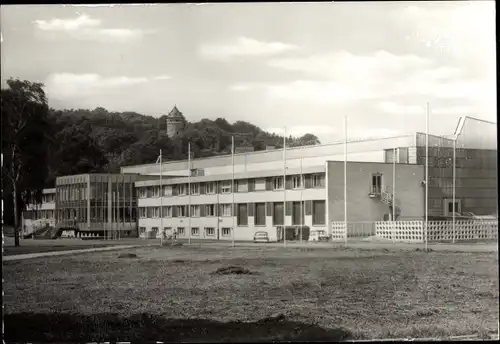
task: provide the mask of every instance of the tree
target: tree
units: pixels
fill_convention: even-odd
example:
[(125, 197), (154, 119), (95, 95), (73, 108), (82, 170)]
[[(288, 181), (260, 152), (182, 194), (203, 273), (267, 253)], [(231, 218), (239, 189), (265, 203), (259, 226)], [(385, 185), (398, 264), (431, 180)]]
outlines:
[(11, 78), (7, 82), (7, 88), (1, 90), (2, 127), (2, 148), (3, 160), (2, 173), (7, 184), (12, 191), (15, 246), (20, 246), (19, 237), (19, 224), (20, 216), (27, 204), (34, 203), (41, 204), (42, 194), (48, 171), (47, 165), (49, 137), (46, 135), (48, 110), (47, 99), (43, 89), (44, 84)]

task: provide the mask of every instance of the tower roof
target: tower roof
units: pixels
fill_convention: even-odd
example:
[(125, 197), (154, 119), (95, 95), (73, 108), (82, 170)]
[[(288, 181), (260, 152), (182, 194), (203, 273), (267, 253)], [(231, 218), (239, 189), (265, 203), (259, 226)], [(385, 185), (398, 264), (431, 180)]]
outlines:
[(178, 117), (183, 118), (182, 113), (178, 110), (176, 106), (175, 105), (173, 109), (172, 109), (168, 115), (168, 117)]

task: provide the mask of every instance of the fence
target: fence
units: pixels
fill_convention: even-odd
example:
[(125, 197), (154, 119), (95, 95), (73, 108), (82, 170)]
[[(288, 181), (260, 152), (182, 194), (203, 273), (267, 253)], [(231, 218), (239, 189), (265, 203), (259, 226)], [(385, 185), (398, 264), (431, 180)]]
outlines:
[(463, 242), (481, 240), (498, 240), (498, 220), (461, 220), (455, 221), (454, 227), (452, 221), (428, 221), (427, 233), (425, 232), (425, 221), (417, 220), (419, 221), (390, 221), (368, 222), (348, 222), (346, 227), (345, 222), (332, 222), (332, 241), (343, 241), (347, 239), (351, 241), (358, 239), (365, 241), (369, 239), (382, 240), (403, 243), (424, 243), (426, 234), (428, 242)]

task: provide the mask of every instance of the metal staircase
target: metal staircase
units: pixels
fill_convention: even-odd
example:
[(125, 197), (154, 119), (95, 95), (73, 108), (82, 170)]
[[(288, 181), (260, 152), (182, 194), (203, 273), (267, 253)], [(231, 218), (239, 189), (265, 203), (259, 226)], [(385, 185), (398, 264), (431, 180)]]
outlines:
[[(372, 198), (379, 198), (381, 202), (389, 206), (390, 214), (392, 217), (393, 203), (393, 195), (389, 190), (387, 187), (383, 187), (383, 189), (377, 188), (372, 188), (371, 192), (369, 193), (369, 197)], [(401, 209), (397, 206), (395, 206), (395, 215), (396, 219), (393, 220), (395, 220), (399, 217), (401, 213)]]
[(393, 193), (389, 192), (387, 187), (384, 187), (381, 193), (380, 199), (383, 203), (388, 205), (392, 216), (392, 211), (394, 206), (394, 211), (395, 217), (394, 221), (395, 220), (400, 216), (401, 212), (401, 211), (400, 207), (394, 205), (393, 202)]

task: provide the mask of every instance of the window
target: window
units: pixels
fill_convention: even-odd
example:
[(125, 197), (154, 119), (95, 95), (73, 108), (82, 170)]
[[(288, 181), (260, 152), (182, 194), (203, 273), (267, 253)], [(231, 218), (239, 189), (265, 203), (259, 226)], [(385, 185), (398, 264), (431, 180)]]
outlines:
[(205, 205), (205, 207), (206, 211), (205, 209), (206, 216), (215, 216), (215, 205), (213, 204), (209, 204), (211, 205)]
[(231, 235), (231, 228), (224, 227), (223, 229), (222, 227), (222, 235), (223, 237), (227, 237)]
[(153, 207), (152, 210), (152, 217), (155, 218), (159, 218), (159, 207)]
[(186, 217), (186, 206), (184, 205), (180, 205), (182, 206), (177, 206), (177, 211), (178, 217)]
[(139, 227), (139, 234), (142, 234), (146, 232), (146, 227)]
[(255, 180), (255, 191), (265, 191), (266, 189), (266, 179), (264, 178), (260, 178)]
[(177, 234), (180, 236), (184, 236), (185, 234), (185, 228), (183, 227), (178, 227), (177, 230)]
[(260, 226), (262, 226), (266, 224), (266, 204), (264, 203), (256, 203), (255, 206), (255, 225)]
[(248, 181), (246, 180), (239, 180), (237, 181), (236, 182), (236, 188), (237, 192), (248, 192)]
[(284, 223), (284, 206), (283, 202), (274, 202), (273, 207), (273, 225), (283, 225)]
[(210, 183), (206, 183), (206, 193), (209, 194), (214, 194), (216, 191), (216, 183), (214, 182), (208, 182)]
[(194, 236), (199, 236), (199, 228), (197, 227), (192, 227), (191, 230), (191, 235)]
[(178, 187), (178, 195), (181, 196), (186, 195), (186, 185), (184, 184), (180, 184), (176, 187)]
[(221, 210), (222, 216), (232, 216), (231, 206), (233, 206), (230, 204), (222, 204), (221, 207), (222, 208)]
[(323, 187), (323, 182), (324, 176), (320, 174), (313, 174), (312, 177), (312, 187), (314, 188), (318, 188)]
[(226, 181), (228, 180), (224, 181), (223, 180), (221, 187), (221, 192), (224, 193), (230, 193), (231, 191), (231, 189), (232, 181)]
[(213, 228), (205, 228), (206, 237), (207, 236), (215, 236), (215, 229)]
[(166, 186), (163, 186), (163, 196), (172, 196), (172, 186), (170, 185)]
[(237, 207), (237, 222), (238, 226), (247, 226), (248, 224), (248, 207), (247, 203), (242, 203), (244, 204), (238, 204)]
[(302, 225), (304, 224), (304, 220), (305, 206), (304, 202), (293, 202), (292, 205), (292, 225)]
[(374, 174), (372, 174), (371, 187), (371, 191), (369, 192), (376, 194), (380, 194), (382, 189), (382, 174), (378, 173)]
[(199, 195), (200, 193), (200, 187), (199, 183), (192, 183), (191, 186), (191, 195)]
[(155, 234), (155, 236), (158, 232), (159, 228), (157, 227), (152, 227), (151, 232)]
[(295, 189), (299, 189), (303, 187), (303, 176), (301, 175), (294, 175), (296, 176), (292, 176), (292, 188)]
[(200, 205), (191, 205), (191, 217), (200, 217)]
[(283, 177), (274, 177), (273, 180), (273, 189), (276, 190), (283, 190), (284, 186), (283, 179)]
[(172, 210), (173, 210), (172, 206), (166, 206), (164, 207), (163, 208), (163, 217), (172, 217)]
[(325, 201), (321, 200), (322, 201), (313, 201), (312, 206), (313, 204), (313, 215), (312, 213), (313, 218), (312, 221), (313, 225), (324, 225), (325, 223)]
[(159, 186), (155, 186), (154, 188), (153, 186), (153, 197), (159, 197), (160, 189), (159, 191)]
[(147, 218), (147, 208), (143, 207), (140, 207), (139, 210), (139, 217), (142, 218)]
[(453, 212), (455, 212), (457, 214), (461, 214), (461, 200), (459, 200), (455, 199), (455, 207), (453, 207), (453, 200), (451, 199), (446, 199), (444, 200), (445, 204), (444, 208), (445, 214), (445, 216), (453, 216)]

